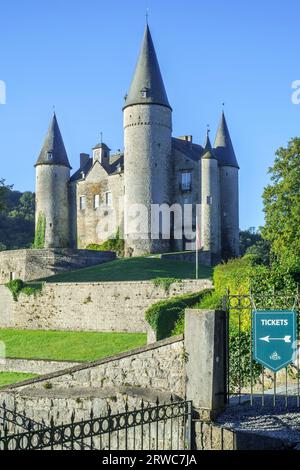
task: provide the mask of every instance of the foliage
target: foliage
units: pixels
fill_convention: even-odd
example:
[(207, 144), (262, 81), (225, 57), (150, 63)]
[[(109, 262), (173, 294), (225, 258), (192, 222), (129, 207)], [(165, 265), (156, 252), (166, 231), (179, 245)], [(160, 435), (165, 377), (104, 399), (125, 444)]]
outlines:
[(34, 246), (34, 248), (39, 249), (43, 249), (45, 245), (45, 241), (46, 223), (46, 218), (44, 214), (43, 213), (39, 213), (38, 218), (37, 225), (35, 233)]
[(166, 293), (169, 293), (170, 288), (173, 283), (181, 281), (179, 279), (171, 278), (163, 278), (157, 277), (159, 278), (154, 279), (153, 283), (156, 288), (160, 287), (164, 289)]
[(0, 178), (0, 212), (4, 211), (6, 206), (6, 198), (7, 194), (12, 188), (12, 186), (9, 186), (5, 184), (5, 180), (2, 178)]
[(11, 292), (15, 301), (18, 301), (19, 296), (21, 293), (28, 296), (32, 295), (36, 295), (37, 293), (41, 292), (42, 288), (42, 284), (40, 283), (33, 284), (29, 285), (30, 284), (25, 284), (23, 281), (19, 279), (15, 279), (6, 284), (6, 286)]
[(266, 240), (262, 239), (258, 241), (253, 245), (248, 248), (247, 247), (246, 253), (247, 255), (251, 255), (256, 258), (255, 259), (257, 264), (261, 264), (267, 266), (269, 266), (271, 261), (270, 256), (270, 243)]
[(29, 221), (34, 222), (35, 216), (35, 197), (34, 193), (27, 191), (28, 192), (20, 193), (21, 195), (19, 199), (19, 202), (14, 209), (10, 211), (9, 216), (11, 217), (20, 218)]
[(247, 250), (258, 242), (262, 240), (261, 234), (257, 231), (256, 231), (254, 227), (250, 227), (249, 229), (245, 230), (240, 230), (240, 236), (239, 234), (240, 240), (240, 252), (242, 256), (247, 252)]
[(201, 300), (210, 290), (204, 290), (199, 293), (186, 294), (174, 297), (170, 299), (158, 302), (149, 307), (145, 315), (145, 319), (156, 333), (158, 340), (163, 339), (175, 334), (179, 334), (183, 332), (184, 322), (184, 313), (186, 308), (191, 307)]
[(124, 255), (125, 244), (124, 240), (120, 236), (120, 230), (118, 229), (117, 233), (115, 237), (116, 238), (106, 240), (104, 243), (100, 244), (91, 244), (86, 247), (86, 249), (94, 250), (99, 251), (112, 251), (116, 252), (119, 257), (123, 257)]
[(285, 266), (293, 272), (300, 272), (300, 138), (295, 138), (289, 141), (287, 148), (279, 148), (276, 153), (274, 164), (269, 170), (271, 177), (271, 183), (264, 189), (263, 198), (265, 217), (265, 225), (262, 230), (262, 234), (265, 239), (270, 242), (271, 248), (271, 252), (276, 255), (277, 260), (281, 266)]
[[(239, 332), (235, 326), (231, 325), (229, 337), (229, 352), (230, 388), (234, 391), (240, 387), (245, 387), (251, 385), (251, 335), (250, 330)], [(254, 384), (259, 377), (262, 371), (262, 366), (254, 361), (252, 361), (252, 380)]]
[(19, 294), (20, 294), (24, 286), (24, 282), (22, 280), (18, 279), (14, 280), (11, 280), (8, 284), (7, 282), (6, 286), (11, 292), (15, 301), (18, 301)]
[(140, 333), (120, 333), (110, 332), (106, 333), (92, 332), (82, 332), (60, 331), (0, 329), (0, 340), (6, 344), (6, 355), (10, 358), (38, 359), (45, 360), (79, 361), (92, 361), (107, 357), (145, 345), (147, 340), (146, 334)]
[(223, 305), (223, 298), (219, 293), (214, 290), (211, 290), (213, 291), (207, 293), (199, 303), (195, 305), (195, 308), (200, 309), (221, 309)]
[(7, 249), (14, 249), (31, 247), (34, 236), (34, 215), (35, 207), (34, 194), (29, 192), (23, 193), (17, 191), (13, 191), (11, 186), (6, 185), (3, 179), (0, 182), (0, 250)]

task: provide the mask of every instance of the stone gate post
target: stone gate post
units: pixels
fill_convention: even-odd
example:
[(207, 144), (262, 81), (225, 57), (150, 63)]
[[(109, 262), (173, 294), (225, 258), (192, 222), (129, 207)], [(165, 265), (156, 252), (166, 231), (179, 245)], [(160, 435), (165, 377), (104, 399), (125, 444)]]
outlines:
[(194, 409), (199, 415), (199, 419), (210, 421), (220, 413), (224, 408), (226, 400), (226, 316), (225, 311), (211, 310), (188, 309), (185, 313), (185, 341), (186, 363), (186, 392), (187, 400), (192, 400)]

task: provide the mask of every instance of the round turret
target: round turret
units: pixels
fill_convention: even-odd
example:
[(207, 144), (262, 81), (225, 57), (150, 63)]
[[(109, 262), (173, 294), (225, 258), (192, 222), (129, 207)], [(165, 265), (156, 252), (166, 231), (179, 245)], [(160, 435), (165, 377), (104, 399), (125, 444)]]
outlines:
[(36, 170), (36, 220), (35, 243), (35, 248), (65, 248), (70, 246), (69, 217), (68, 182), (70, 178), (70, 166), (65, 148), (57, 122), (56, 116), (54, 115), (43, 147), (37, 162), (35, 166)]
[(124, 109), (124, 159), (125, 169), (124, 173), (125, 195), (125, 228), (126, 250), (127, 254), (135, 256), (150, 253), (170, 251), (170, 238), (163, 239), (161, 220), (158, 225), (152, 224), (154, 212), (151, 217), (152, 205), (170, 204), (171, 145), (172, 139), (172, 111), (168, 101), (150, 33), (147, 25), (141, 51), (130, 90), (126, 99)]

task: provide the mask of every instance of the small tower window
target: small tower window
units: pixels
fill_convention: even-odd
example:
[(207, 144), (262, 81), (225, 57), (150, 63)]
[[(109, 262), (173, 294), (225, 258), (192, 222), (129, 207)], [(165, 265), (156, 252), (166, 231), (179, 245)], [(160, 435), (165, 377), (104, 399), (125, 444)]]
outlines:
[(147, 98), (149, 94), (149, 90), (148, 88), (144, 88), (141, 90), (141, 94), (142, 98)]
[(84, 196), (80, 196), (79, 203), (80, 201), (80, 210), (84, 210), (86, 207), (86, 197)]
[(47, 155), (47, 160), (50, 161), (53, 159), (53, 153), (52, 152), (48, 152)]
[(100, 196), (98, 195), (94, 195), (94, 209), (95, 209), (99, 208), (100, 204)]
[(105, 195), (105, 202), (107, 206), (111, 206), (112, 204), (112, 193), (110, 192), (106, 192)]

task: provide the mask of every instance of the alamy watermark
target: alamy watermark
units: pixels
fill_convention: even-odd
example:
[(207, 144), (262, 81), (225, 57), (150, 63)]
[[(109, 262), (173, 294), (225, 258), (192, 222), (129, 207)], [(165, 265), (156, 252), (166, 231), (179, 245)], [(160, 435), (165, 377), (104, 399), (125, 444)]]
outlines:
[(0, 80), (0, 105), (5, 105), (6, 103), (6, 85), (4, 81)]
[(295, 90), (292, 94), (291, 99), (292, 103), (296, 105), (299, 105), (300, 103), (300, 80), (297, 80), (293, 81), (291, 86), (293, 90)]

